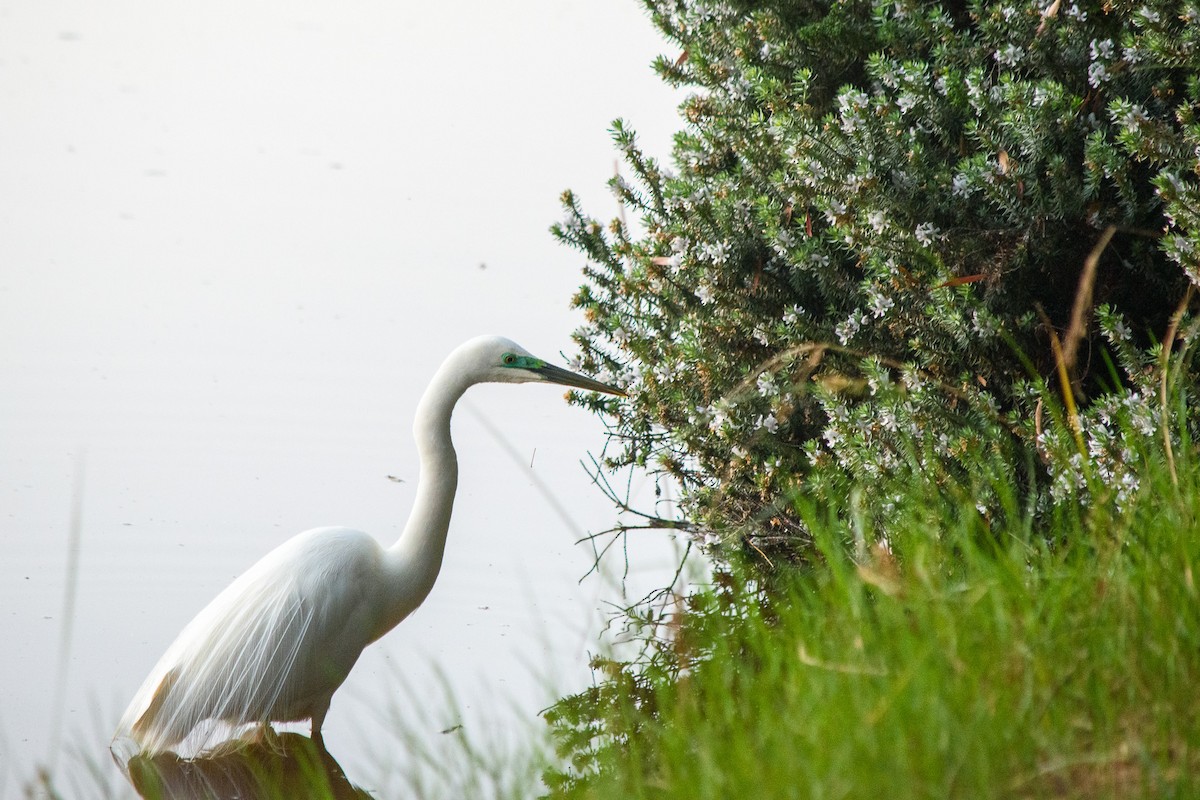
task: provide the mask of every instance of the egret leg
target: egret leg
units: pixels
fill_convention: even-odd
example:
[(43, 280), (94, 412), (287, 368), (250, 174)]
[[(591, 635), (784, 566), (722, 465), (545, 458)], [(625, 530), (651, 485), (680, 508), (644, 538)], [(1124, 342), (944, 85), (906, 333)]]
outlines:
[(322, 730), (323, 723), (328, 710), (328, 703), (314, 711), (311, 718), (311, 739), (321, 751), (327, 752), (323, 739)]

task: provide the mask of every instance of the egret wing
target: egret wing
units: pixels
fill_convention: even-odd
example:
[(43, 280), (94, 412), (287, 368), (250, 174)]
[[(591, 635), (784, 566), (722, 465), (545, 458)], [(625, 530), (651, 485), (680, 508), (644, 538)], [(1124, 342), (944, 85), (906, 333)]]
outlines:
[(362, 573), (378, 562), (378, 545), (365, 534), (344, 529), (320, 529), (303, 534), (282, 545), (233, 582), (188, 624), (158, 662), (127, 709), (117, 734), (131, 737), (137, 749), (153, 754), (173, 748), (182, 752), (198, 751), (234, 734), (241, 725), (307, 719), (319, 704), (322, 714), (330, 696), (345, 677), (366, 640), (354, 647), (355, 631), (366, 626), (358, 620), (369, 615), (360, 586), (369, 582)]

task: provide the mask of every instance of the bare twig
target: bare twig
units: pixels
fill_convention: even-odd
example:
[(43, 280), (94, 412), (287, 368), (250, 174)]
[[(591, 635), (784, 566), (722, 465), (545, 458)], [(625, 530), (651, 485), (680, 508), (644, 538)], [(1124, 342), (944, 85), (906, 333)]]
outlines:
[(1061, 386), (1061, 391), (1068, 416), (1068, 423), (1071, 429), (1080, 453), (1084, 458), (1086, 464), (1087, 452), (1083, 438), (1080, 421), (1064, 352), (1062, 345), (1050, 319), (1039, 303), (1036, 309), (1049, 335)]
[[(612, 486), (596, 458), (589, 453), (589, 458), (592, 463), (593, 470), (589, 470), (586, 464), (580, 462), (591, 478), (594, 485), (623, 513), (628, 513), (646, 520), (650, 524), (637, 526), (618, 525), (608, 531), (621, 531), (637, 529), (667, 529), (691, 531), (697, 530), (697, 526), (689, 521), (680, 519), (668, 519), (649, 513), (637, 510), (629, 502), (631, 491), (630, 485), (627, 484), (623, 500)], [(583, 541), (590, 537), (584, 537), (578, 541)], [(630, 471), (630, 482), (633, 477)]]
[(1035, 37), (1039, 37), (1044, 33), (1048, 26), (1050, 20), (1057, 16), (1061, 5), (1061, 0), (1054, 0), (1054, 2), (1042, 12), (1042, 19), (1035, 33)]
[(1170, 319), (1160, 354), (1160, 393), (1161, 425), (1165, 452), (1173, 485), (1178, 487), (1179, 483), (1170, 434), (1168, 399), (1168, 382), (1170, 355), (1173, 348), (1179, 325), (1190, 304), (1195, 287), (1189, 283), (1183, 298)]
[[(1079, 346), (1086, 336), (1088, 323), (1087, 316), (1091, 308), (1096, 274), (1100, 258), (1118, 229), (1110, 224), (1105, 230), (1085, 260), (1074, 302), (1070, 322), (1064, 338), (1062, 359), (1068, 373), (1074, 375)], [(1080, 393), (1080, 386), (1077, 379), (1073, 377), (1075, 393)]]
[[(827, 351), (862, 359), (875, 359), (884, 367), (902, 372), (909, 371), (938, 389), (948, 396), (967, 403), (973, 402), (970, 394), (962, 388), (946, 383), (929, 373), (899, 360), (867, 351), (828, 342), (811, 341), (798, 343), (767, 359), (748, 372), (747, 376), (721, 397), (721, 402), (732, 403), (748, 392), (762, 374), (778, 369), (794, 357), (806, 354), (807, 358), (798, 379), (792, 385), (798, 386), (815, 372)], [(987, 415), (995, 422), (1013, 433), (1018, 432), (1015, 426), (1001, 415), (985, 407), (977, 409)]]

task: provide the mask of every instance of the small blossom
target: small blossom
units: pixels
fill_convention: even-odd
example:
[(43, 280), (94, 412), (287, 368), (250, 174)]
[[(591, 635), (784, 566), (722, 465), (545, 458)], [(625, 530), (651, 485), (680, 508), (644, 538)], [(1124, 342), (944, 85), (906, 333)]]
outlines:
[(1014, 67), (1019, 64), (1024, 55), (1024, 50), (1020, 47), (1014, 44), (1010, 44), (995, 53), (994, 57), (999, 65), (1009, 67)]
[(1155, 24), (1161, 21), (1161, 16), (1157, 11), (1148, 7), (1144, 7), (1139, 10), (1137, 15), (1144, 23)]
[(869, 306), (873, 316), (877, 319), (882, 317), (894, 305), (894, 301), (890, 296), (886, 295), (876, 287), (872, 287), (869, 291), (868, 300)]
[(1130, 131), (1136, 131), (1142, 121), (1146, 120), (1146, 116), (1144, 111), (1139, 105), (1131, 105), (1124, 113), (1120, 115), (1117, 121), (1125, 128)]
[(923, 245), (928, 246), (933, 243), (934, 239), (938, 236), (939, 232), (933, 224), (929, 223), (921, 223), (915, 230), (915, 235), (918, 241)]
[(846, 345), (859, 331), (864, 323), (868, 321), (867, 317), (861, 313), (853, 314), (835, 328), (835, 333), (842, 345)]
[(828, 222), (832, 225), (838, 224), (838, 219), (846, 213), (846, 205), (838, 199), (834, 199), (829, 202), (829, 207), (825, 212), (825, 216)]
[(770, 434), (774, 434), (777, 432), (779, 425), (778, 421), (773, 414), (772, 415), (760, 416), (756, 422), (756, 427), (760, 429), (764, 429)]
[(1114, 53), (1114, 43), (1110, 38), (1103, 40), (1093, 40), (1090, 44), (1090, 51), (1092, 60), (1111, 60)]

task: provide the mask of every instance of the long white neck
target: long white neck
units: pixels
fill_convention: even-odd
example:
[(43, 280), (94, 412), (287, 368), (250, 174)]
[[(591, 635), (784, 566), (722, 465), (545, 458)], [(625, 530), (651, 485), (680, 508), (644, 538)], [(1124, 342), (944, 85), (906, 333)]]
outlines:
[(472, 382), (451, 356), (439, 369), (418, 404), (413, 428), (420, 464), (420, 471), (415, 500), (408, 522), (396, 543), (385, 551), (384, 564), (391, 596), (386, 600), (378, 636), (390, 630), (422, 602), (433, 586), (441, 567), (457, 483), (458, 465), (451, 437), (450, 423), (455, 404)]

